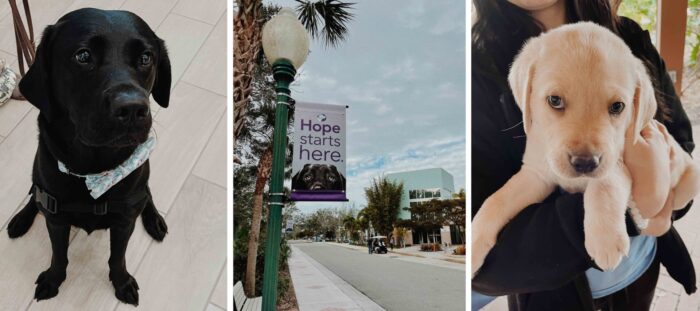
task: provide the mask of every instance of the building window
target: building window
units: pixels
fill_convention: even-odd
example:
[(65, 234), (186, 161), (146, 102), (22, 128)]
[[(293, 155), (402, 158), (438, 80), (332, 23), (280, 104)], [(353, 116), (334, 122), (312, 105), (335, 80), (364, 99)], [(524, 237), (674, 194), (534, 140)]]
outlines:
[(410, 190), (409, 193), (409, 199), (426, 199), (439, 198), (441, 197), (439, 188), (435, 188), (433, 189), (422, 189)]

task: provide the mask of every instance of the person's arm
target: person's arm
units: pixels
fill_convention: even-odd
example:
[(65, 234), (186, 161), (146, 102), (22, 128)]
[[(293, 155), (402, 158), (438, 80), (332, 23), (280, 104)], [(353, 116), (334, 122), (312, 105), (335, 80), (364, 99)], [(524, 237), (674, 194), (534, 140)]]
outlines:
[[(584, 247), (582, 194), (555, 193), (543, 203), (533, 205), (528, 207), (507, 224), (500, 234), (496, 244), (487, 257), (480, 271), (472, 281), (472, 289), (487, 295), (495, 296), (555, 289), (571, 281), (593, 265)], [(503, 185), (519, 168), (521, 159), (511, 155), (511, 148), (518, 143), (517, 139), (524, 139), (517, 132), (522, 132), (522, 128), (506, 131), (502, 121), (503, 115), (514, 111), (504, 112), (498, 100), (498, 95), (490, 94), (478, 83), (474, 83), (472, 89), (472, 208), (475, 214), (485, 199)], [(513, 102), (503, 108), (517, 110)]]
[[(644, 59), (647, 65), (651, 65), (650, 75), (656, 80), (655, 87), (657, 90), (657, 98), (663, 102), (663, 110), (667, 117), (662, 120), (668, 131), (681, 146), (685, 151), (691, 154), (695, 147), (692, 135), (692, 126), (679, 97), (676, 92), (672, 81), (668, 73), (664, 62), (651, 40), (649, 33), (641, 29), (641, 27), (633, 21), (625, 18), (624, 21), (631, 32), (640, 32), (640, 47), (632, 50), (637, 57)], [(692, 205), (692, 201), (684, 209), (678, 210), (673, 212), (673, 220), (677, 220), (684, 216)]]

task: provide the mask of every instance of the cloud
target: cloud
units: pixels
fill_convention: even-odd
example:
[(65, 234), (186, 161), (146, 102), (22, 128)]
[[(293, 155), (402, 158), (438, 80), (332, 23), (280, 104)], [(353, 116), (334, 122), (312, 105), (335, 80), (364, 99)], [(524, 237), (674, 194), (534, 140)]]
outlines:
[(464, 10), (448, 9), (449, 10), (444, 10), (444, 12), (433, 24), (429, 32), (434, 35), (441, 35), (452, 32), (463, 33), (465, 28)]
[(423, 25), (422, 17), (425, 15), (426, 11), (424, 1), (417, 0), (413, 0), (408, 3), (408, 5), (403, 6), (403, 8), (397, 12), (397, 18), (400, 24), (404, 27), (410, 29), (417, 29)]

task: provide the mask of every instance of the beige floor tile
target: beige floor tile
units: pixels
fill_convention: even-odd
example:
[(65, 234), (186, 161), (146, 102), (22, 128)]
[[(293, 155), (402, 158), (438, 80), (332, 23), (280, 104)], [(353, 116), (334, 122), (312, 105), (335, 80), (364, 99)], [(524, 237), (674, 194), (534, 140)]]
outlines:
[(214, 92), (226, 97), (227, 87), (227, 49), (226, 20), (224, 15), (219, 21), (212, 32), (183, 75), (182, 80)]
[[(80, 229), (72, 241), (69, 248), (69, 263), (66, 281), (62, 284), (56, 297), (46, 301), (32, 303), (29, 310), (112, 310), (120, 302), (114, 295), (114, 289), (108, 277), (109, 268), (107, 263), (110, 253), (109, 240), (110, 232), (106, 230), (96, 231), (89, 235)], [(145, 254), (148, 247), (153, 240), (148, 236), (139, 218), (127, 250), (127, 266), (132, 275), (136, 270), (138, 265)], [(155, 243), (152, 249), (157, 252), (159, 243)], [(164, 243), (170, 242), (167, 235)]]
[(157, 209), (167, 213), (178, 192), (189, 174), (210, 138), (218, 122), (224, 114), (226, 103), (226, 98), (185, 83), (180, 83), (172, 92), (170, 107), (159, 112), (154, 125), (158, 137), (158, 141), (150, 161), (151, 169), (150, 183)]
[(0, 224), (4, 224), (20, 204), (25, 198), (31, 186), (31, 168), (38, 143), (37, 136), (37, 120), (38, 110), (32, 109), (16, 128), (12, 135), (8, 136), (0, 145), (0, 180), (4, 180), (0, 189)]
[(39, 273), (43, 271), (49, 267), (51, 258), (51, 247), (45, 223), (43, 216), (37, 216), (32, 227), (26, 235), (14, 240), (9, 239), (5, 230), (0, 231), (0, 276), (0, 304), (3, 310), (25, 310), (33, 298), (35, 287), (34, 283)]
[(224, 268), (219, 276), (219, 279), (210, 299), (210, 303), (222, 308), (226, 310), (227, 300), (227, 270), (225, 266)]
[(88, 7), (101, 9), (106, 10), (115, 10), (120, 9), (123, 4), (124, 4), (126, 0), (75, 0), (64, 12), (64, 14), (78, 9)]
[(1, 107), (0, 108), (0, 135), (4, 136), (8, 136), (10, 133), (17, 125), (25, 117), (32, 107), (30, 103), (26, 101), (11, 100)]
[[(8, 1), (2, 1), (4, 2), (0, 2), (0, 17), (5, 18), (6, 14), (9, 18), (11, 16), (10, 13), (11, 11), (10, 6)], [(30, 9), (31, 11), (31, 6)], [(21, 4), (20, 5), (21, 7)]]
[(159, 37), (164, 40), (168, 49), (172, 67), (172, 77), (173, 85), (176, 85), (182, 75), (207, 38), (213, 27), (205, 23), (177, 15), (169, 15), (163, 22), (156, 32)]
[(225, 13), (227, 2), (219, 0), (180, 0), (172, 11), (172, 12), (185, 16), (205, 22), (212, 25), (216, 23), (221, 17)]
[(168, 15), (177, 2), (177, 0), (150, 0), (146, 1), (140, 0), (127, 0), (120, 9), (130, 11), (140, 16), (152, 29), (156, 29)]
[[(170, 230), (169, 237), (179, 243), (165, 243), (156, 251), (148, 252), (135, 275), (141, 288), (140, 293), (141, 299), (139, 308), (145, 310), (204, 310), (226, 258), (226, 235), (221, 233), (226, 232), (226, 191), (222, 188), (192, 175), (189, 177), (171, 211), (166, 218)], [(131, 306), (121, 304), (116, 310), (134, 310)], [(162, 290), (165, 285), (169, 290)]]
[(227, 153), (226, 117), (224, 112), (224, 114), (219, 121), (214, 133), (196, 164), (192, 173), (197, 176), (219, 185), (225, 188), (227, 185), (226, 157)]
[(206, 311), (221, 311), (225, 310), (211, 303), (207, 305)]

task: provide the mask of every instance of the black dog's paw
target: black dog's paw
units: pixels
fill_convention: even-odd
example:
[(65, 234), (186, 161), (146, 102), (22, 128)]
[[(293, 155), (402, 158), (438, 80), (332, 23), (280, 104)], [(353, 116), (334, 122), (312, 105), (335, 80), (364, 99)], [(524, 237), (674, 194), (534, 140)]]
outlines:
[(144, 212), (142, 215), (142, 221), (145, 228), (148, 234), (154, 239), (158, 241), (162, 241), (168, 232), (168, 228), (166, 223), (164, 219), (158, 212), (154, 210), (153, 212)]
[[(9, 223), (7, 228), (8, 236), (13, 239), (20, 237), (27, 233), (32, 225), (36, 215), (38, 211), (37, 210), (34, 202), (29, 202), (27, 206), (14, 216)], [(32, 204), (32, 206), (28, 205)]]
[(58, 289), (65, 278), (58, 278), (54, 277), (50, 269), (41, 273), (36, 280), (35, 284), (37, 284), (34, 297), (38, 301), (48, 299), (55, 297), (58, 293)]
[(133, 277), (129, 275), (127, 281), (120, 285), (113, 283), (115, 290), (115, 296), (121, 301), (125, 303), (130, 304), (137, 306), (139, 302), (139, 295), (138, 293), (139, 287), (136, 281)]

